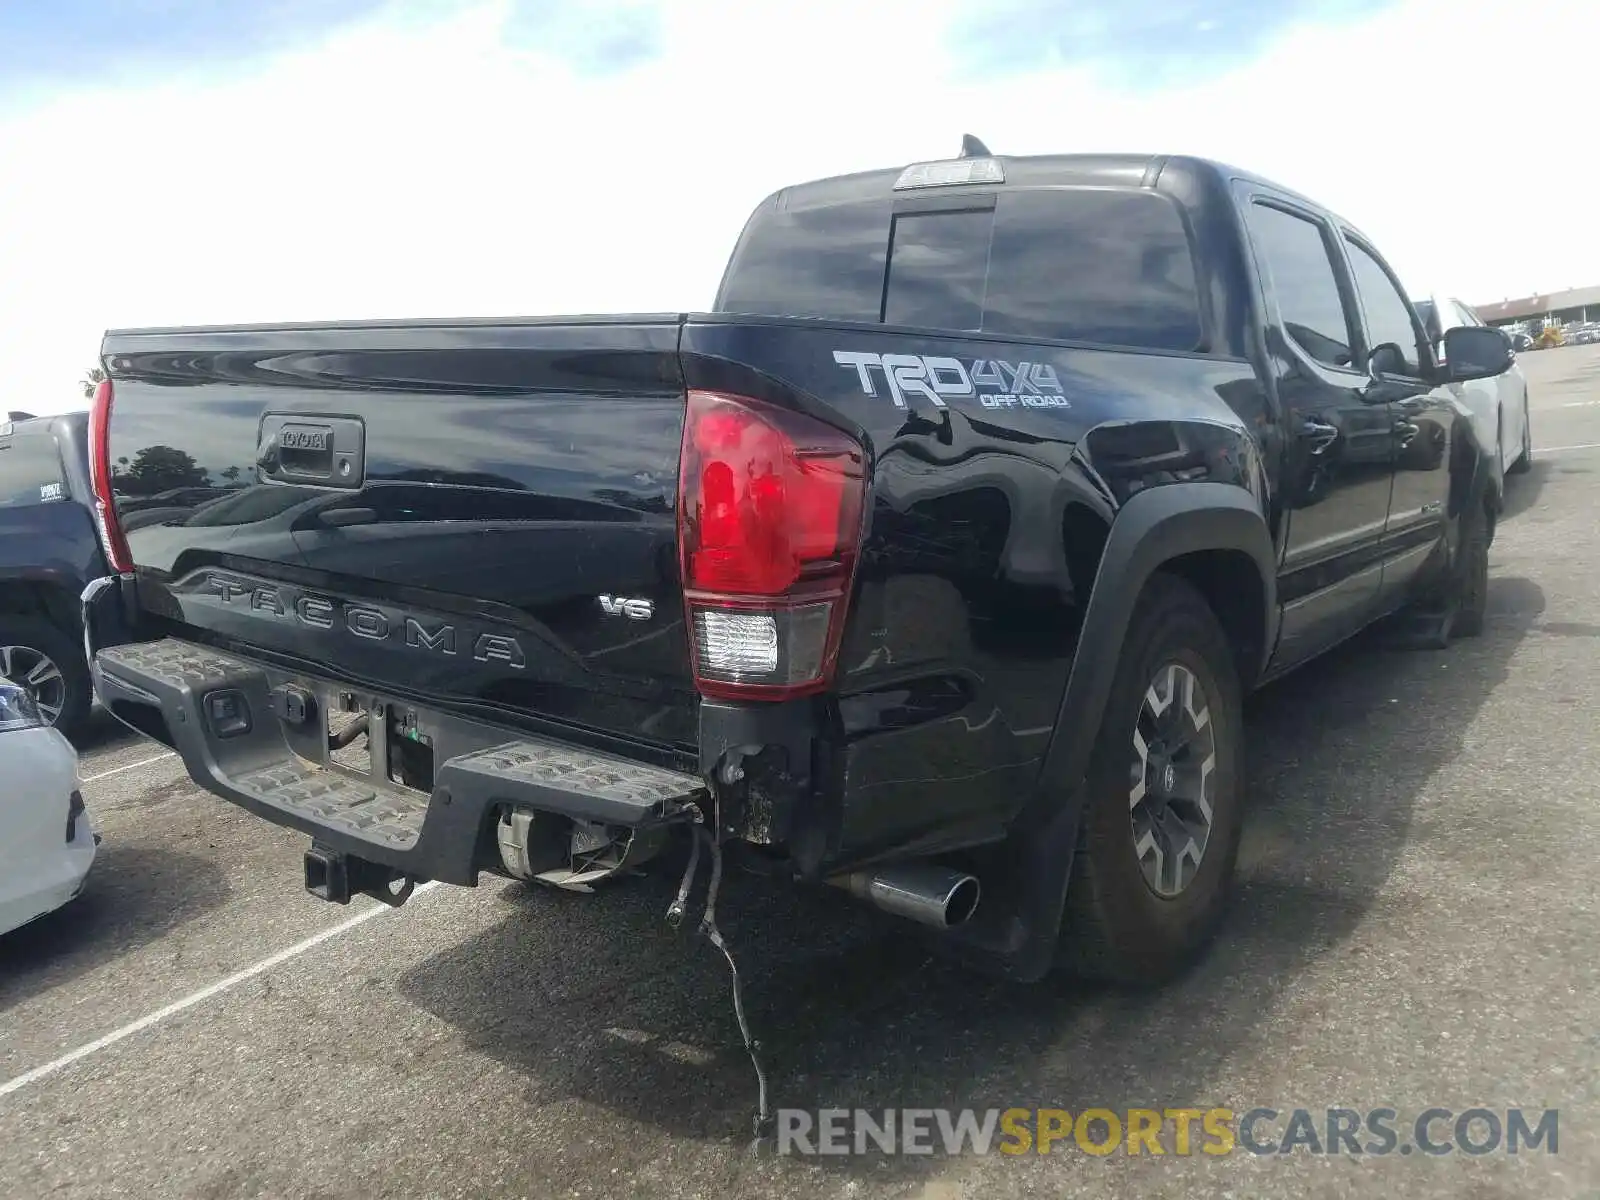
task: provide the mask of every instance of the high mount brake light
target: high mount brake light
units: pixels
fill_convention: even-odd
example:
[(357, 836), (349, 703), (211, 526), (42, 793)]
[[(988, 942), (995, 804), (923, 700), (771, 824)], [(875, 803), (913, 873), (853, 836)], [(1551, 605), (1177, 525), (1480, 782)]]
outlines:
[(694, 675), (700, 693), (718, 698), (775, 700), (808, 694), (825, 688), (832, 676), (863, 531), (865, 486), (864, 451), (851, 437), (815, 419), (748, 398), (705, 391), (689, 391), (680, 462), (678, 544)]
[(996, 159), (975, 157), (954, 160), (916, 163), (904, 169), (893, 186), (895, 191), (945, 186), (955, 186), (971, 184), (1003, 184), (1005, 180), (1004, 166)]
[(102, 549), (112, 570), (124, 574), (133, 572), (132, 556), (118, 521), (113, 491), (109, 445), (109, 429), (114, 396), (112, 380), (105, 378), (98, 381), (91, 408), (89, 427), (89, 467), (94, 496), (94, 514)]

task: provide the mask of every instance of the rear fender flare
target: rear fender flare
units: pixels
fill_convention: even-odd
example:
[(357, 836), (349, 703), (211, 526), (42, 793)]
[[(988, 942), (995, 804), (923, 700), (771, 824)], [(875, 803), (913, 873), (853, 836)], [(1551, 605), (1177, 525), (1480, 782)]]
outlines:
[(1209, 550), (1240, 551), (1256, 564), (1263, 588), (1262, 667), (1271, 653), (1278, 633), (1275, 550), (1257, 499), (1244, 488), (1231, 484), (1197, 482), (1165, 485), (1135, 494), (1121, 509), (1111, 526), (1087, 606), (1074, 660), (1034, 793), (1015, 821), (1010, 844), (1018, 869), (1017, 921), (1011, 925), (997, 964), (1001, 973), (1018, 980), (1036, 980), (1048, 972), (1054, 957), (1077, 838), (1086, 771), (1097, 738), (1134, 603), (1152, 574), (1181, 556)]
[(1085, 613), (1078, 646), (1041, 773), (1041, 791), (1075, 790), (1086, 772), (1134, 604), (1150, 577), (1166, 563), (1188, 554), (1211, 550), (1231, 550), (1246, 553), (1254, 562), (1264, 587), (1263, 606), (1267, 624), (1261, 640), (1262, 658), (1255, 666), (1259, 673), (1275, 644), (1279, 617), (1276, 595), (1276, 554), (1256, 498), (1242, 488), (1222, 483), (1201, 482), (1166, 485), (1136, 494), (1122, 508), (1111, 527)]
[(1503, 507), (1503, 480), (1499, 477), (1497, 447), (1483, 444), (1470, 420), (1462, 419), (1456, 423), (1453, 440), (1454, 452), (1446, 465), (1451, 475), (1447, 515), (1456, 520), (1470, 506), (1482, 505), (1487, 499), (1495, 514)]
[(1474, 443), (1470, 454), (1451, 464), (1452, 476), (1447, 516), (1446, 542), (1449, 550), (1449, 569), (1453, 571), (1456, 567), (1466, 515), (1474, 509), (1485, 508), (1489, 524), (1490, 539), (1492, 543), (1504, 505), (1502, 485), (1492, 452)]

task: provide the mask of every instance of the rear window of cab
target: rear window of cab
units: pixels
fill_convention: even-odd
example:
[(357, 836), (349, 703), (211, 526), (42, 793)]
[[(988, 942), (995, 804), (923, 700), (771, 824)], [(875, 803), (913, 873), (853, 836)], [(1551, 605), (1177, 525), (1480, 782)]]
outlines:
[(721, 312), (870, 322), (1170, 351), (1195, 351), (1201, 345), (1202, 329), (1192, 250), (1180, 212), (1173, 201), (1147, 190), (1072, 187), (1005, 190), (972, 196), (970, 208), (946, 196), (924, 209), (889, 198), (795, 209), (764, 208), (751, 220), (730, 261), (717, 306)]

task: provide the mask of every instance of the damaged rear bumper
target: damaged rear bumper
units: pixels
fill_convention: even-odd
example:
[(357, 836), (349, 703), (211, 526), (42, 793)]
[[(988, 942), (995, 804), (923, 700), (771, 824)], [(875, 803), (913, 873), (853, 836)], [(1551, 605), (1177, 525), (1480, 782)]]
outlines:
[[(191, 777), (203, 788), (267, 820), (311, 835), (324, 866), (307, 861), (307, 887), (324, 898), (341, 899), (386, 879), (434, 880), (472, 886), (482, 869), (579, 886), (632, 860), (635, 840), (686, 818), (704, 798), (704, 784), (692, 775), (498, 727), (360, 690), (335, 680), (296, 674), (195, 643), (167, 638), (98, 648), (91, 659), (96, 695), (118, 719), (176, 749)], [(350, 768), (329, 745), (330, 724), (366, 722), (366, 764)], [(353, 875), (358, 886), (341, 889), (338, 879)]]

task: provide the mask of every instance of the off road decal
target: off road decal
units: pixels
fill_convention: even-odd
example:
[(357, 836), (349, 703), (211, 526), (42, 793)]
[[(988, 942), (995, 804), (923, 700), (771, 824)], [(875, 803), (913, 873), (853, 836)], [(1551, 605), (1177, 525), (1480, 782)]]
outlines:
[(985, 408), (1027, 407), (1040, 408), (1071, 408), (1054, 369), (1048, 363), (1012, 362), (999, 359), (963, 360), (951, 357), (835, 350), (832, 357), (839, 366), (854, 371), (865, 394), (878, 397), (880, 378), (896, 408), (907, 408), (907, 396), (918, 396), (943, 409), (951, 399), (975, 399)]

